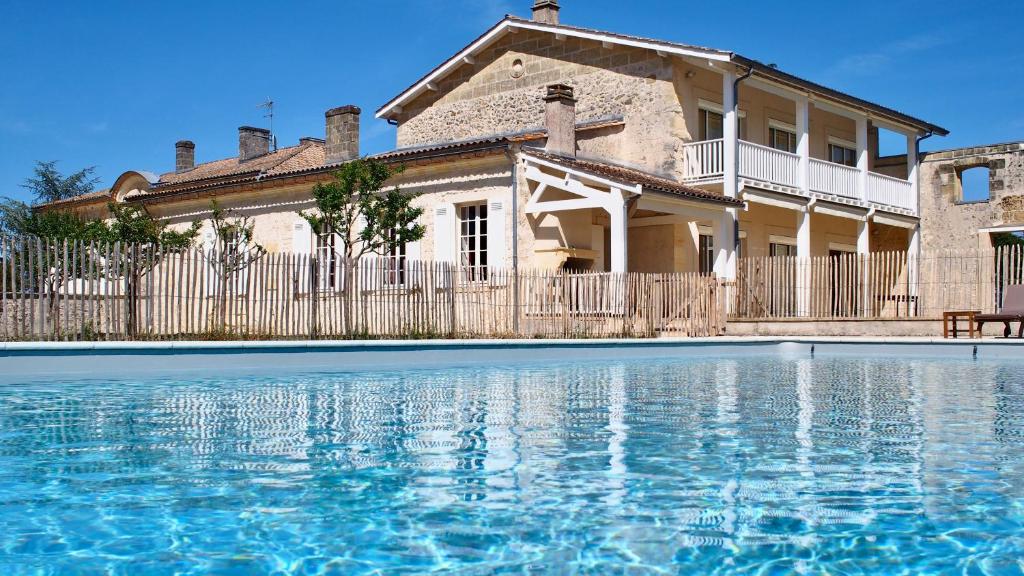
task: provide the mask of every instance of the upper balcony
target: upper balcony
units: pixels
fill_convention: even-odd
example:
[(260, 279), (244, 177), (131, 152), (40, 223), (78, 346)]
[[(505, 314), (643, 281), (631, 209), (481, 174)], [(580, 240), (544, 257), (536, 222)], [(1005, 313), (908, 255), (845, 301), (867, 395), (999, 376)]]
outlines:
[[(917, 216), (917, 202), (912, 182), (854, 167), (815, 158), (808, 158), (807, 185), (802, 186), (801, 155), (742, 140), (738, 140), (738, 176), (741, 186), (748, 186), (851, 205), (877, 209), (913, 216)], [(684, 181), (695, 185), (720, 183), (724, 180), (726, 158), (723, 139), (715, 139), (684, 144)]]

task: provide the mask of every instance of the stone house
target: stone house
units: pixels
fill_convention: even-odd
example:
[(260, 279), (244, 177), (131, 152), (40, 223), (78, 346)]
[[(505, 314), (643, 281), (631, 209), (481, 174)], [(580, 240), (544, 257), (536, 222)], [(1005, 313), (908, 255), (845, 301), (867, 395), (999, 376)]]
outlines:
[[(919, 249), (921, 236), (919, 139), (948, 132), (936, 125), (795, 76), (735, 53), (561, 24), (556, 0), (536, 0), (531, 20), (509, 15), (377, 110), (376, 117), (397, 125), (397, 148), (375, 158), (407, 167), (394, 183), (417, 195), (415, 202), (424, 208), (425, 239), (404, 248), (405, 258), (458, 261), (469, 267), (521, 267), (653, 272), (702, 271), (734, 278), (738, 255), (820, 256), (835, 253)], [(269, 132), (258, 128), (239, 128), (239, 156), (196, 165), (194, 144), (185, 140), (175, 145), (175, 170), (158, 176), (140, 171), (125, 172), (109, 190), (64, 203), (85, 214), (103, 215), (107, 201), (144, 203), (154, 215), (182, 226), (208, 212), (210, 199), (255, 216), (257, 240), (270, 250), (307, 252), (331, 246), (331, 239), (317, 235), (295, 212), (312, 208), (310, 190), (340, 164), (359, 156), (359, 108), (346, 106), (326, 111), (324, 139), (304, 138), (297, 145), (271, 151)], [(894, 131), (907, 141), (907, 154), (900, 160), (878, 158), (878, 130)]]

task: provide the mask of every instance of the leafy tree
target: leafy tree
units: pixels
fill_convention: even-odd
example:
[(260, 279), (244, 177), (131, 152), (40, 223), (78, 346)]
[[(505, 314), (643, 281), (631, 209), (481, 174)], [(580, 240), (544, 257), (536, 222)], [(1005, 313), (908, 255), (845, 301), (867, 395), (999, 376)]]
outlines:
[(56, 168), (57, 161), (37, 161), (34, 171), (34, 177), (26, 179), (22, 187), (28, 190), (34, 194), (36, 202), (45, 203), (68, 199), (93, 191), (100, 178), (94, 176), (95, 167), (88, 167), (66, 176), (62, 175)]
[[(350, 294), (354, 283), (355, 263), (366, 254), (385, 256), (393, 253), (399, 246), (422, 239), (425, 228), (416, 222), (422, 213), (422, 209), (411, 205), (412, 195), (403, 192), (396, 186), (384, 192), (385, 185), (390, 178), (402, 171), (370, 158), (349, 161), (335, 172), (332, 181), (315, 185), (312, 195), (316, 204), (316, 212), (299, 212), (316, 234), (334, 234), (338, 241), (343, 265), (342, 306), (346, 334), (353, 334), (351, 302)], [(332, 252), (326, 262), (318, 262), (319, 255), (314, 257), (311, 282), (313, 289), (317, 289), (320, 266), (326, 264), (333, 270), (336, 253)]]
[(425, 229), (415, 221), (422, 215), (423, 209), (411, 206), (413, 195), (404, 193), (397, 186), (382, 193), (386, 181), (402, 171), (376, 160), (367, 158), (349, 162), (336, 171), (332, 182), (317, 184), (312, 193), (317, 209), (315, 213), (299, 212), (301, 216), (308, 221), (313, 230), (321, 234), (335, 233), (341, 242), (341, 253), (346, 262), (352, 262), (369, 253), (385, 256), (391, 253), (399, 246), (422, 239)]

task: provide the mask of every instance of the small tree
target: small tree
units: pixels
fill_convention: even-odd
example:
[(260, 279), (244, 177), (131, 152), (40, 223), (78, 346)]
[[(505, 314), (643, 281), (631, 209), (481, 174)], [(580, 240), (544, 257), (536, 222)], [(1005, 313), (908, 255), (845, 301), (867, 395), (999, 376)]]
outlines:
[(227, 324), (227, 297), (229, 282), (235, 278), (266, 254), (264, 247), (254, 241), (254, 220), (248, 215), (236, 216), (230, 211), (222, 208), (216, 201), (212, 201), (209, 222), (214, 234), (215, 245), (207, 257), (216, 272), (218, 283), (218, 316), (223, 329)]
[[(348, 162), (334, 173), (332, 181), (315, 185), (312, 195), (316, 203), (316, 212), (299, 212), (316, 234), (334, 234), (339, 239), (344, 275), (342, 291), (346, 333), (351, 334), (351, 293), (354, 275), (354, 264), (368, 253), (386, 257), (394, 252), (398, 247), (421, 239), (426, 229), (416, 222), (424, 210), (411, 205), (413, 195), (404, 193), (396, 186), (384, 192), (386, 181), (402, 171), (374, 159), (366, 158)], [(315, 289), (317, 283), (318, 263), (314, 257), (312, 285)]]
[(120, 242), (124, 248), (106, 264), (107, 275), (117, 278), (125, 278), (125, 295), (128, 305), (126, 332), (131, 336), (136, 336), (138, 329), (138, 318), (137, 309), (140, 280), (161, 262), (167, 254), (184, 251), (193, 246), (201, 225), (199, 221), (194, 221), (189, 228), (181, 232), (168, 229), (168, 222), (155, 220), (144, 206), (131, 204), (112, 203), (107, 204), (113, 221), (109, 223), (102, 221), (91, 222), (91, 239), (108, 242)]

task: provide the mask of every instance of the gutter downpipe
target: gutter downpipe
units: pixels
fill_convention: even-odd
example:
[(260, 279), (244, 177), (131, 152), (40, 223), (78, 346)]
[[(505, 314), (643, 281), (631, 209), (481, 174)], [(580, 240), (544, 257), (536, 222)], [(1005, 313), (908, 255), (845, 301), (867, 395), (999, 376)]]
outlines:
[[(753, 75), (754, 71), (753, 66), (749, 66), (746, 72), (734, 80), (732, 89), (733, 91), (734, 116), (736, 140), (733, 157), (734, 167), (734, 173), (737, 179), (736, 186), (738, 191), (739, 168), (740, 164), (739, 155), (739, 135), (740, 131), (739, 102), (739, 84)], [(734, 233), (733, 237), (734, 245), (734, 254), (738, 251), (740, 243), (739, 218), (734, 218)]]
[(511, 183), (513, 224), (512, 235), (512, 260), (513, 282), (513, 326), (514, 332), (518, 337), (520, 326), (519, 312), (520, 308), (520, 297), (518, 269), (518, 229), (519, 225), (518, 202), (518, 165), (517, 156), (513, 151), (514, 144), (510, 142), (504, 152), (511, 162)]

